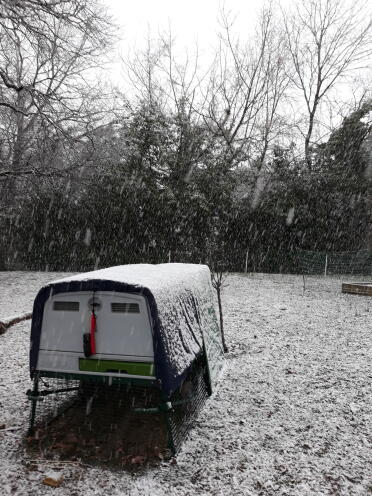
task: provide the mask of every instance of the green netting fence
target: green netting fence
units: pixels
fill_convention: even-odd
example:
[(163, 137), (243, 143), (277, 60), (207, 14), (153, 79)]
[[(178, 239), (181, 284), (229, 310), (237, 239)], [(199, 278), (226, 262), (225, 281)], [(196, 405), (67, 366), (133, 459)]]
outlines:
[(372, 275), (372, 254), (367, 250), (354, 251), (336, 252), (331, 252), (304, 250), (298, 250), (297, 254), (299, 269), (303, 274), (312, 275), (336, 275), (341, 274), (368, 275)]

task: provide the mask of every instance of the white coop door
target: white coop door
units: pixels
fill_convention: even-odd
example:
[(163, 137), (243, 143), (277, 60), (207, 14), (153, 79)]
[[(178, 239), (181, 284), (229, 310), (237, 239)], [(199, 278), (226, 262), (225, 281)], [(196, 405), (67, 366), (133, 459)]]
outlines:
[(95, 335), (97, 356), (106, 355), (120, 355), (140, 357), (153, 357), (153, 346), (152, 333), (147, 303), (143, 296), (126, 293), (108, 292), (94, 292), (94, 298), (92, 292), (73, 292), (54, 295), (45, 303), (40, 346), (41, 350), (83, 353), (83, 334), (90, 332), (92, 304), (94, 304), (97, 326)]

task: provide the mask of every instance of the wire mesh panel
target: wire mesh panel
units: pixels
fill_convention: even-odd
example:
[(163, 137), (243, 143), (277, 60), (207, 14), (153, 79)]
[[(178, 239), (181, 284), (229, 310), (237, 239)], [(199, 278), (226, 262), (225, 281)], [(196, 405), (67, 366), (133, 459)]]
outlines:
[(204, 405), (208, 396), (208, 390), (206, 378), (206, 367), (197, 367), (183, 384), (182, 388), (173, 395), (172, 400), (172, 408), (169, 414), (169, 428), (170, 428), (174, 451), (178, 452), (197, 415)]
[(53, 457), (80, 459), (90, 463), (124, 465), (168, 457), (178, 451), (197, 414), (204, 404), (208, 395), (206, 376), (206, 367), (199, 364), (194, 367), (180, 389), (175, 392), (169, 400), (164, 398), (159, 387), (138, 385), (122, 382), (110, 385), (92, 380), (83, 380), (56, 378), (39, 378), (36, 389), (29, 394), (33, 406), (35, 426), (33, 444), (46, 457)]
[(320, 274), (327, 275), (347, 274), (364, 275), (370, 275), (372, 272), (372, 256), (367, 250), (353, 251), (349, 251), (334, 253), (321, 252), (306, 250), (298, 250), (297, 255), (300, 269), (303, 274), (314, 275)]
[[(37, 389), (34, 392), (28, 391), (29, 398), (33, 400), (33, 408), (31, 413), (34, 417), (31, 421), (40, 429), (45, 429), (47, 425), (70, 408), (77, 402), (79, 397), (80, 381), (75, 379), (67, 378), (41, 378), (36, 378)], [(35, 398), (31, 395), (36, 393)]]
[[(35, 421), (35, 430), (34, 445), (47, 458), (80, 459), (90, 463), (122, 465), (143, 462), (147, 460), (165, 456), (167, 451), (167, 430), (161, 411), (156, 412), (161, 401), (161, 395), (159, 389), (136, 386), (132, 384), (116, 384), (111, 386), (90, 381), (74, 381), (75, 388), (68, 399), (63, 392), (41, 396), (42, 400), (37, 402), (37, 413)], [(54, 378), (47, 387), (41, 385), (39, 395), (51, 390), (51, 383), (60, 386), (55, 391), (62, 389), (60, 385), (72, 382)], [(139, 411), (142, 409), (151, 411), (152, 415), (145, 415)]]

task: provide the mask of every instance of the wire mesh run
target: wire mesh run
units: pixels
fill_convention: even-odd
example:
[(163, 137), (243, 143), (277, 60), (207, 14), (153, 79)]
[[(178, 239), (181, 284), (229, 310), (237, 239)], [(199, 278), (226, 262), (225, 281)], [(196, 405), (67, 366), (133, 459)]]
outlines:
[[(36, 395), (32, 403), (31, 417), (35, 418), (30, 420), (40, 429), (45, 429), (49, 423), (60, 416), (75, 404), (79, 400), (80, 381), (68, 378), (62, 379), (58, 378), (38, 378), (36, 384), (36, 390), (32, 393)], [(32, 401), (33, 397), (30, 390), (27, 394)]]
[[(40, 383), (40, 399), (37, 403), (35, 423), (34, 445), (46, 458), (79, 459), (91, 464), (107, 464), (122, 465), (143, 463), (147, 460), (166, 456), (168, 438), (163, 416), (160, 412), (146, 415), (137, 411), (139, 409), (157, 409), (161, 400), (160, 391), (154, 388), (136, 387), (132, 385), (117, 385), (111, 386), (98, 384), (92, 381), (74, 381), (59, 379), (47, 380), (47, 388)], [(71, 386), (73, 390), (65, 393), (60, 391)], [(50, 393), (53, 389), (57, 393)]]
[(198, 366), (193, 369), (180, 388), (169, 399), (163, 398), (160, 388), (140, 386), (122, 383), (109, 386), (89, 380), (78, 380), (54, 378), (39, 378), (37, 389), (30, 398), (32, 400), (35, 430), (30, 445), (36, 447), (41, 454), (48, 458), (69, 459), (79, 459), (91, 464), (112, 464), (121, 466), (130, 465), (163, 459), (177, 453), (195, 418), (207, 399), (208, 393), (205, 368)]
[(169, 413), (169, 428), (170, 428), (174, 452), (176, 453), (180, 450), (181, 446), (195, 419), (207, 400), (209, 390), (207, 386), (206, 371), (204, 367), (199, 367), (192, 372), (188, 378), (183, 384), (180, 390), (176, 392), (172, 398), (172, 408)]

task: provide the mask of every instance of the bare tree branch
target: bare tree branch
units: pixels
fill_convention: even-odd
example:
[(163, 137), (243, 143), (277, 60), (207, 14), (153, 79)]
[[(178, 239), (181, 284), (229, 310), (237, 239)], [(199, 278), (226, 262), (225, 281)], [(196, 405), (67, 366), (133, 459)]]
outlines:
[(347, 6), (340, 0), (302, 0), (297, 3), (294, 11), (288, 12), (282, 11), (286, 34), (287, 46), (293, 64), (294, 72), (292, 83), (301, 91), (307, 110), (307, 128), (304, 134), (305, 157), (309, 168), (312, 168), (311, 147), (317, 113), (323, 99), (335, 86), (338, 82), (352, 71), (360, 69), (360, 64), (367, 63), (372, 53), (371, 14), (361, 1), (357, 1), (351, 6)]

